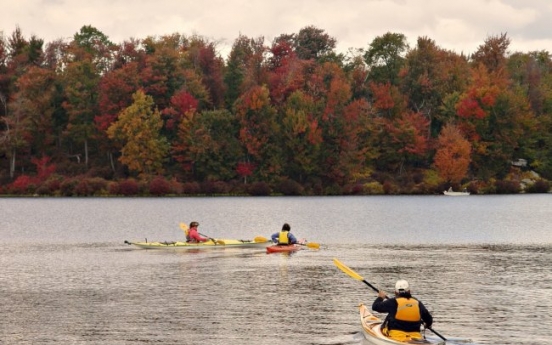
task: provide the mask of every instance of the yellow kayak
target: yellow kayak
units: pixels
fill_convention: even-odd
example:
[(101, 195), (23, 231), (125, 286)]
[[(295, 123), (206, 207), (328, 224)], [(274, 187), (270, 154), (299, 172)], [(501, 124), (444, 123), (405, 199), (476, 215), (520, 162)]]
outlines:
[(144, 249), (213, 249), (236, 248), (263, 248), (274, 243), (262, 237), (258, 237), (252, 240), (224, 239), (218, 239), (210, 240), (205, 242), (197, 243), (177, 241), (151, 242), (140, 242), (124, 241), (125, 244), (132, 245)]

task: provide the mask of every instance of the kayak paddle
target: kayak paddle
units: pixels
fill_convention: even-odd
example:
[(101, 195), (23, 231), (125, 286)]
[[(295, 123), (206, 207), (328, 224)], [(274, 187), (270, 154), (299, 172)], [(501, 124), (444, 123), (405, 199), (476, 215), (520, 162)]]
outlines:
[(361, 276), (357, 273), (342, 263), (336, 258), (334, 258), (333, 261), (335, 265), (345, 273), (352, 277), (354, 279), (359, 280), (363, 282), (375, 291), (379, 293), (378, 289), (372, 285)]
[[(342, 263), (336, 258), (334, 258), (333, 261), (336, 266), (345, 273), (354, 279), (359, 280), (363, 282), (375, 291), (379, 293), (379, 290), (367, 281), (361, 276), (356, 272)], [(445, 341), (447, 341), (447, 339), (437, 332), (430, 327), (425, 327), (430, 330), (436, 335), (440, 338)], [(384, 297), (388, 298), (390, 297), (386, 296)]]
[(182, 230), (186, 234), (189, 228), (187, 224), (181, 222), (180, 224), (179, 222), (179, 225)]
[[(320, 244), (315, 242), (310, 242), (306, 243), (296, 243), (297, 245), (301, 245), (306, 246), (313, 249), (318, 249), (320, 248)], [(256, 242), (265, 242), (270, 241), (266, 238), (261, 236), (258, 236), (254, 238), (255, 243)]]
[(269, 240), (267, 238), (260, 236), (258, 236), (254, 238), (254, 242), (265, 243), (263, 242), (268, 242)]
[(304, 246), (308, 246), (306, 247), (314, 249), (318, 249), (320, 248), (320, 244), (315, 242), (308, 242), (304, 244), (300, 243), (297, 243)]

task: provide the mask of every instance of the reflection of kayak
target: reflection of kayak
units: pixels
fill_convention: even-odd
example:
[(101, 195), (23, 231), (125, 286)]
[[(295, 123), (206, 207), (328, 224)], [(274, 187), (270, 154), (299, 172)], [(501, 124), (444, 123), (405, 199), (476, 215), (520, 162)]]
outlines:
[(273, 243), (263, 238), (256, 238), (253, 240), (219, 239), (211, 240), (200, 243), (182, 242), (178, 241), (174, 242), (135, 242), (125, 241), (126, 244), (133, 245), (145, 249), (213, 249), (236, 248), (263, 248)]
[(273, 245), (266, 247), (266, 249), (267, 253), (271, 253), (288, 252), (292, 252), (301, 249), (301, 245), (295, 245), (291, 244), (293, 245)]
[(429, 340), (427, 339), (413, 340), (405, 342), (397, 341), (387, 337), (381, 333), (381, 328), (382, 320), (372, 314), (364, 304), (360, 304), (359, 306), (361, 323), (364, 335), (367, 341), (367, 343), (375, 345), (412, 344), (442, 345), (446, 342), (442, 340)]

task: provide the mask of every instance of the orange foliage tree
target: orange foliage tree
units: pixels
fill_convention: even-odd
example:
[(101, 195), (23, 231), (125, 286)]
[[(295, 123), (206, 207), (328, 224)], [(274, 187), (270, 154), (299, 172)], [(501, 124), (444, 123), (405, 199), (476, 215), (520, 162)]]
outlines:
[(434, 160), (434, 164), (441, 178), (446, 181), (454, 184), (458, 184), (466, 177), (470, 163), (471, 145), (462, 135), (459, 129), (455, 126), (451, 124), (447, 124), (442, 130), (437, 141), (437, 148)]

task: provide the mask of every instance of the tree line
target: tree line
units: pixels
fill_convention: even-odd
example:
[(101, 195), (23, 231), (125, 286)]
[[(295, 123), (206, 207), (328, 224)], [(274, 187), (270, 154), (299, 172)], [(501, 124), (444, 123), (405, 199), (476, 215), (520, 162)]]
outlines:
[(336, 40), (322, 29), (309, 25), (296, 33), (282, 34), (269, 43), (262, 37), (237, 37), (226, 59), (217, 51), (217, 43), (198, 35), (176, 34), (133, 39), (116, 44), (95, 27), (83, 26), (69, 41), (61, 39), (46, 43), (35, 35), (27, 39), (19, 28), (0, 38), (0, 194), (85, 195), (249, 194), (254, 195), (429, 194), (449, 188), (467, 188), (473, 193), (547, 192), (552, 174), (552, 61), (549, 51), (509, 52), (510, 40), (506, 34), (487, 37), (474, 53), (466, 55), (441, 48), (429, 37), (419, 37), (412, 48), (403, 34), (388, 32), (373, 39), (366, 47), (352, 48), (346, 53), (335, 52)]

